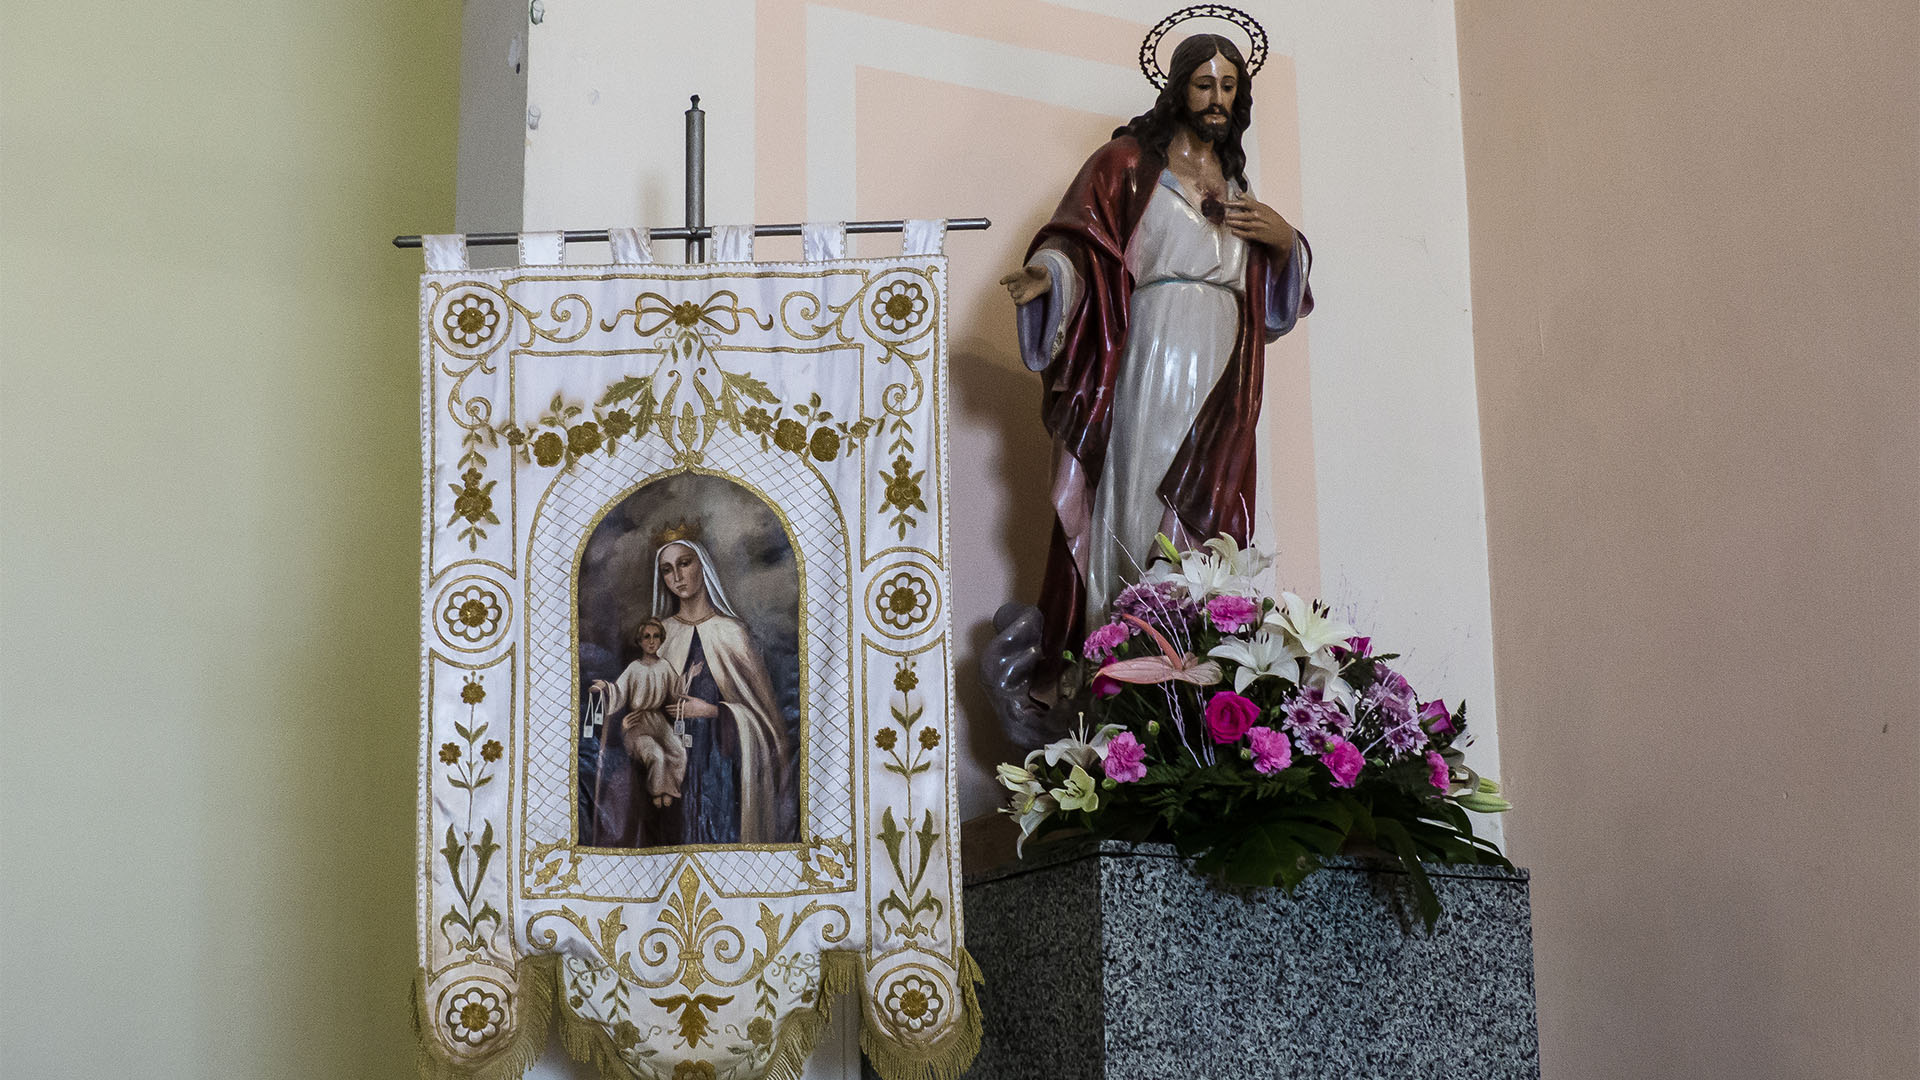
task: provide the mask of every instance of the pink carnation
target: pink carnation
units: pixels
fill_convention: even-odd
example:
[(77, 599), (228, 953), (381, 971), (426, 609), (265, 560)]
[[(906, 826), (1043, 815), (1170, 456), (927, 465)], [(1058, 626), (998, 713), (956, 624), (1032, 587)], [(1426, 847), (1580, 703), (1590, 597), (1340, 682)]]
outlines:
[(1144, 764), (1145, 748), (1131, 732), (1120, 732), (1107, 743), (1103, 767), (1106, 776), (1117, 782), (1131, 782), (1143, 779), (1147, 771)]
[(1231, 691), (1222, 691), (1213, 695), (1207, 703), (1204, 716), (1207, 729), (1214, 742), (1222, 744), (1235, 742), (1244, 737), (1259, 716), (1259, 707), (1246, 697)]
[(1223, 633), (1236, 633), (1252, 625), (1259, 617), (1259, 607), (1253, 601), (1241, 596), (1224, 594), (1214, 598), (1207, 603), (1206, 610), (1216, 629)]
[(1286, 735), (1269, 727), (1255, 726), (1248, 733), (1249, 742), (1254, 755), (1253, 764), (1256, 771), (1264, 775), (1269, 775), (1287, 768), (1291, 762), (1291, 745)]
[(1336, 737), (1330, 740), (1321, 757), (1322, 762), (1326, 764), (1332, 774), (1334, 786), (1344, 788), (1353, 787), (1364, 765), (1364, 757), (1361, 751), (1350, 742)]
[(1429, 770), (1429, 778), (1431, 785), (1444, 792), (1450, 787), (1450, 774), (1447, 764), (1439, 753), (1430, 751), (1425, 755)]
[(1115, 651), (1129, 638), (1131, 631), (1127, 624), (1114, 620), (1102, 626), (1087, 635), (1084, 644), (1084, 652), (1087, 659), (1096, 663), (1103, 663), (1112, 657)]

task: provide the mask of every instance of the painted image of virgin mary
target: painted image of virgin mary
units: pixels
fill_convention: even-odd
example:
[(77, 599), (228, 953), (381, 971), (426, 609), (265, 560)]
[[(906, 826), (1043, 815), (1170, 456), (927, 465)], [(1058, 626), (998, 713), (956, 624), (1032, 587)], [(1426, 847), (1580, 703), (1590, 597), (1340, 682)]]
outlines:
[[(685, 757), (676, 797), (656, 783), (651, 800), (636, 793), (628, 802), (629, 835), (600, 837), (600, 842), (649, 847), (704, 844), (793, 842), (797, 836), (797, 808), (792, 797), (794, 746), (781, 714), (763, 656), (748, 625), (734, 611), (708, 551), (697, 538), (664, 538), (655, 550), (652, 613), (643, 634), (658, 625), (665, 639), (614, 682), (596, 681), (592, 690), (602, 695), (609, 718), (631, 716), (633, 724), (645, 723), (645, 714), (663, 711), (673, 727), (656, 735), (679, 740)], [(659, 680), (634, 671), (648, 662), (665, 665), (672, 689), (665, 700), (643, 700)], [(602, 755), (602, 770), (616, 767), (611, 755)], [(602, 774), (602, 790), (616, 786)]]

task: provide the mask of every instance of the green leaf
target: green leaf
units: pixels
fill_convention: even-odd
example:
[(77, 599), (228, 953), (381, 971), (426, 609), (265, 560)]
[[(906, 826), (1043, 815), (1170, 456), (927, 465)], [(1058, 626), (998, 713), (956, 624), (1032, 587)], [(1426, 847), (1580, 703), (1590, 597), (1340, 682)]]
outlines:
[(1431, 933), (1441, 913), (1441, 906), (1424, 869), (1417, 856), (1412, 839), (1404, 825), (1397, 820), (1378, 820), (1377, 825), (1378, 835), (1396, 855), (1408, 874), (1409, 883), (1415, 896), (1417, 907), (1428, 932)]

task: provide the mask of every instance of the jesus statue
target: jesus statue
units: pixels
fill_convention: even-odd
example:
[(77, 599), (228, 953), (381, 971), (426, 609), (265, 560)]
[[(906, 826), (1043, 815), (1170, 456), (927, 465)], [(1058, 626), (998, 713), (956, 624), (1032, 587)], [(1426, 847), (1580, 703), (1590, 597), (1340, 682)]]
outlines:
[(1154, 107), (1125, 124), (1087, 161), (1032, 244), (1024, 268), (1002, 279), (1017, 306), (1022, 359), (1043, 377), (1043, 421), (1055, 447), (1051, 498), (1056, 520), (1043, 584), (1037, 642), (1032, 622), (1004, 610), (995, 619), (1001, 634), (984, 659), (988, 686), (1008, 723), (1009, 695), (1025, 697), (1020, 676), (1057, 674), (1057, 659), (1105, 616), (1108, 604), (1151, 561), (1156, 532), (1187, 548), (1222, 532), (1245, 544), (1249, 539), (1265, 346), (1311, 311), (1310, 248), (1295, 227), (1249, 191), (1242, 138), (1252, 119), (1249, 63), (1231, 38), (1201, 33), (1175, 48)]

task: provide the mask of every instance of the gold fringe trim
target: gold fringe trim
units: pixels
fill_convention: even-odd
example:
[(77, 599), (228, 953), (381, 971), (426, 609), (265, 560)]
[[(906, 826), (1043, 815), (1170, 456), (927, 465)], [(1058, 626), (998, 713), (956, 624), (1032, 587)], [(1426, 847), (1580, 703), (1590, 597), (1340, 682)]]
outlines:
[(958, 979), (963, 1005), (958, 1022), (936, 1041), (924, 1047), (906, 1048), (879, 1029), (870, 1016), (863, 1021), (860, 1040), (861, 1049), (883, 1080), (958, 1080), (974, 1061), (981, 1043), (982, 1021), (975, 986), (984, 983), (984, 976), (969, 953), (963, 948), (960, 952)]
[(522, 958), (515, 968), (516, 1025), (506, 1041), (473, 1063), (450, 1060), (446, 1050), (433, 1033), (434, 1025), (428, 1013), (425, 969), (417, 969), (411, 993), (413, 1021), (417, 1038), (418, 1072), (422, 1080), (519, 1080), (538, 1058), (546, 1045), (558, 981), (558, 956), (546, 955)]
[(821, 952), (820, 985), (813, 1008), (796, 1010), (785, 1019), (775, 1040), (774, 1050), (762, 1074), (763, 1080), (800, 1080), (806, 1063), (831, 1021), (833, 999), (859, 988), (862, 971), (860, 954), (841, 951)]
[[(518, 1010), (516, 1027), (505, 1043), (474, 1064), (451, 1061), (433, 1032), (426, 1006), (426, 971), (418, 968), (412, 989), (413, 1019), (418, 1040), (419, 1073), (422, 1080), (519, 1080), (542, 1053), (557, 1011), (561, 1043), (573, 1061), (590, 1064), (603, 1080), (633, 1080), (635, 1074), (621, 1057), (608, 1032), (596, 1022), (581, 1017), (563, 1003), (557, 1008), (560, 957), (548, 954), (523, 958), (516, 967)], [(859, 1046), (883, 1080), (958, 1080), (978, 1054), (982, 1028), (976, 989), (985, 979), (971, 955), (961, 949), (959, 979), (962, 1007), (958, 1022), (934, 1043), (909, 1050), (879, 1029), (864, 1009)], [(792, 1011), (781, 1023), (762, 1080), (798, 1080), (831, 1020), (834, 998), (862, 989), (864, 971), (862, 954), (842, 951), (821, 952), (821, 982), (814, 1006)]]

